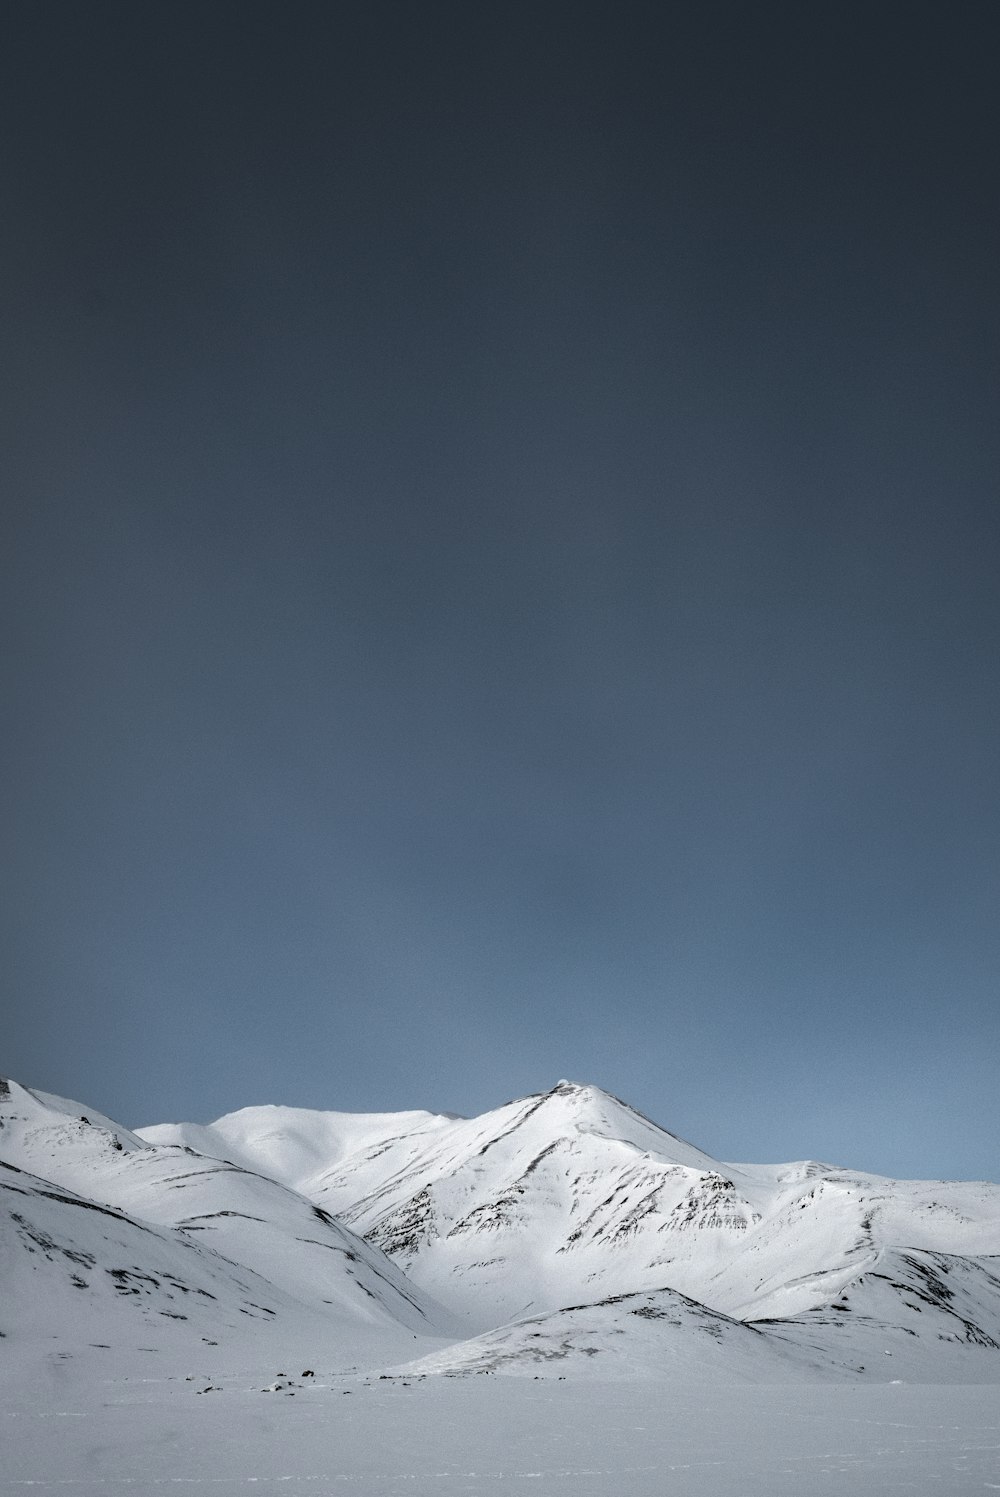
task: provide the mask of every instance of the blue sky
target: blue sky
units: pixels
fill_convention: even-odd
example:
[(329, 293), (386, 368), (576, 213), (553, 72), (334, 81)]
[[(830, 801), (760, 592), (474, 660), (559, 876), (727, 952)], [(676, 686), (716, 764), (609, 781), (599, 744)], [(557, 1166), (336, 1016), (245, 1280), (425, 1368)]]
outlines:
[(571, 36), (544, 5), (479, 16), (464, 8), (216, 6), (197, 18), (157, 4), (16, 16), (5, 63), (4, 258), (10, 379), (3, 414), (10, 502), (5, 506), (4, 944), (9, 1005), (2, 1067), (28, 1084), (78, 1097), (130, 1124), (210, 1116), (261, 1101), (364, 1110), (418, 1106), (471, 1113), (567, 1077), (598, 1082), (722, 1158), (817, 1157), (897, 1174), (996, 1176), (998, 1012), (997, 218), (989, 11), (845, 6), (837, 11), (582, 7)]

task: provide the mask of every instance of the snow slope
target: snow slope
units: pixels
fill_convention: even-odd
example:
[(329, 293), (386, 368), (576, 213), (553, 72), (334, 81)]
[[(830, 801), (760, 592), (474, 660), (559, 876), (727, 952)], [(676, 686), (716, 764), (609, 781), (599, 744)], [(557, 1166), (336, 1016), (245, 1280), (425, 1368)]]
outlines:
[(623, 1295), (526, 1318), (431, 1354), (398, 1370), (405, 1375), (513, 1374), (522, 1376), (609, 1379), (648, 1377), (699, 1384), (778, 1382), (830, 1375), (826, 1359), (813, 1354), (806, 1341), (779, 1341), (766, 1331), (722, 1315), (670, 1289)]
[[(141, 1297), (148, 1298), (150, 1279), (163, 1279), (148, 1254), (184, 1250), (186, 1263), (196, 1245), (204, 1262), (236, 1271), (257, 1286), (251, 1296), (266, 1305), (265, 1319), (281, 1305), (286, 1321), (294, 1305), (299, 1324), (318, 1318), (351, 1363), (361, 1354), (377, 1362), (405, 1347), (412, 1353), (414, 1339), (454, 1335), (452, 1317), (415, 1286), (378, 1250), (347, 1229), (322, 1208), (276, 1181), (179, 1146), (155, 1146), (79, 1105), (8, 1082), (0, 1095), (0, 1154), (8, 1169), (37, 1170), (32, 1207), (45, 1217), (39, 1230), (61, 1246), (50, 1259), (43, 1253), (31, 1266), (40, 1270), (43, 1260), (63, 1267), (78, 1250), (91, 1259), (97, 1283), (104, 1285), (120, 1271), (146, 1277)], [(130, 1225), (129, 1254), (117, 1238), (109, 1246), (110, 1258), (88, 1241), (79, 1247), (81, 1224), (104, 1226), (111, 1220)], [(221, 1299), (242, 1314), (238, 1293), (228, 1291)], [(61, 1228), (52, 1218), (53, 1203), (68, 1220)], [(89, 1296), (69, 1297), (79, 1309)]]
[(3, 1163), (0, 1167), (0, 1330), (24, 1361), (26, 1354), (43, 1353), (66, 1360), (86, 1348), (128, 1353), (147, 1347), (158, 1356), (204, 1357), (209, 1346), (263, 1335), (269, 1339), (275, 1326), (292, 1322), (301, 1334), (305, 1308), (257, 1275), (206, 1249), (180, 1232), (155, 1227)]
[(355, 1159), (370, 1147), (380, 1149), (385, 1141), (441, 1126), (446, 1128), (453, 1118), (420, 1111), (373, 1114), (355, 1114), (269, 1105), (243, 1108), (208, 1125), (187, 1123), (159, 1125), (140, 1129), (141, 1139), (152, 1143), (188, 1146), (200, 1153), (224, 1159), (261, 1172), (305, 1194), (312, 1194), (320, 1180), (341, 1161)]
[[(420, 1113), (361, 1117), (252, 1108), (214, 1125), (129, 1131), (77, 1104), (0, 1082), (0, 1493), (60, 1488), (88, 1497), (120, 1489), (339, 1491), (425, 1496), (628, 1492), (629, 1497), (796, 1497), (815, 1486), (836, 1497), (903, 1491), (918, 1497), (1000, 1490), (1000, 1240), (996, 1186), (889, 1181), (820, 1165), (724, 1166), (595, 1089), (566, 1084), (468, 1121)], [(465, 1314), (461, 1329), (430, 1290)]]
[[(725, 1165), (657, 1126), (597, 1087), (564, 1083), (471, 1120), (417, 1113), (357, 1117), (269, 1108), (246, 1109), (198, 1132), (203, 1149), (275, 1172), (379, 1246), (419, 1284), (463, 1317), (469, 1329), (479, 1333), (521, 1316), (667, 1285), (727, 1315), (746, 1320), (790, 1317), (833, 1304), (842, 1289), (894, 1248), (977, 1255), (1000, 1251), (1000, 1188), (985, 1183), (901, 1182), (809, 1162), (779, 1166)], [(181, 1128), (141, 1130), (144, 1138), (189, 1137)]]
[[(181, 1295), (200, 1310), (189, 1327), (199, 1345), (237, 1345), (247, 1319), (283, 1325), (310, 1361), (319, 1336), (328, 1367), (408, 1365), (430, 1372), (721, 1380), (883, 1377), (890, 1357), (909, 1380), (1000, 1381), (1000, 1190), (985, 1183), (898, 1182), (813, 1163), (773, 1166), (723, 1165), (597, 1088), (565, 1083), (470, 1120), (419, 1112), (358, 1116), (269, 1107), (246, 1109), (210, 1125), (165, 1125), (132, 1133), (82, 1106), (10, 1083), (0, 1086), (0, 1159), (32, 1175), (31, 1214), (15, 1209), (5, 1228), (19, 1264), (10, 1295), (26, 1325), (35, 1324), (27, 1283), (53, 1284), (51, 1303), (66, 1302), (58, 1318), (81, 1346), (101, 1341), (87, 1306), (120, 1294), (128, 1315), (108, 1321), (121, 1346), (165, 1348), (184, 1330), (171, 1301)], [(199, 1272), (222, 1275), (212, 1300), (176, 1286), (197, 1247)], [(87, 1232), (111, 1222), (119, 1236), (96, 1248)], [(80, 1254), (91, 1266), (86, 1285), (76, 1284), (72, 1265)], [(7, 1171), (15, 1196), (29, 1178)]]
[(909, 1382), (940, 1381), (991, 1382), (1000, 1380), (1000, 1257), (977, 1258), (915, 1250), (887, 1250), (879, 1254), (874, 1265), (844, 1286), (833, 1303), (788, 1319), (756, 1322), (757, 1328), (767, 1332), (772, 1343), (796, 1349), (832, 1365), (878, 1379), (893, 1378)]
[(627, 1294), (522, 1319), (426, 1356), (398, 1370), (405, 1375), (505, 1374), (609, 1380), (652, 1377), (669, 1383), (720, 1384), (903, 1379), (909, 1382), (997, 1383), (1000, 1379), (1000, 1260), (976, 1260), (915, 1253), (883, 1255), (877, 1269), (863, 1275), (841, 1294), (836, 1306), (787, 1321), (749, 1323), (726, 1317), (670, 1289)]

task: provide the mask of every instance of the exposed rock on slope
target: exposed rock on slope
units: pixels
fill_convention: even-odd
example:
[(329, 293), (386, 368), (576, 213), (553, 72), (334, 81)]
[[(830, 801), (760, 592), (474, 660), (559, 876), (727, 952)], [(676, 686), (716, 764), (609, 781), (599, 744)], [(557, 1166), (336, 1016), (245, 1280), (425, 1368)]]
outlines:
[(617, 1296), (520, 1320), (434, 1353), (399, 1370), (407, 1375), (478, 1375), (498, 1373), (537, 1377), (587, 1377), (609, 1379), (652, 1376), (698, 1383), (778, 1381), (833, 1375), (805, 1347), (773, 1341), (767, 1333), (721, 1315), (668, 1288)]
[[(286, 1179), (386, 1251), (419, 1284), (463, 1314), (472, 1330), (485, 1329), (521, 1315), (667, 1284), (721, 1312), (743, 1319), (792, 1316), (833, 1303), (842, 1286), (873, 1265), (881, 1252), (900, 1246), (978, 1255), (1000, 1248), (1000, 1189), (982, 1184), (892, 1181), (811, 1162), (779, 1166), (725, 1165), (670, 1134), (601, 1089), (562, 1082), (548, 1091), (469, 1120), (422, 1113), (365, 1116), (298, 1114), (289, 1109), (247, 1109), (200, 1131), (201, 1144), (221, 1155), (234, 1151), (263, 1170), (284, 1170)], [(334, 1154), (325, 1166), (308, 1139), (333, 1138)]]
[(59, 1345), (81, 1336), (153, 1353), (194, 1337), (200, 1346), (234, 1345), (250, 1324), (256, 1341), (314, 1348), (322, 1340), (327, 1366), (384, 1366), (422, 1355), (424, 1371), (592, 1373), (713, 1379), (885, 1376), (989, 1381), (1000, 1373), (1000, 1189), (983, 1183), (899, 1182), (810, 1162), (778, 1166), (723, 1165), (596, 1088), (564, 1083), (471, 1120), (424, 1113), (356, 1116), (251, 1108), (209, 1126), (168, 1125), (133, 1133), (81, 1106), (10, 1084), (0, 1089), (0, 1158), (6, 1159), (7, 1213), (0, 1222), (11, 1325)]
[(104, 1224), (115, 1219), (140, 1234), (128, 1262), (123, 1263), (117, 1246), (111, 1260), (96, 1257), (98, 1271), (116, 1272), (120, 1268), (159, 1278), (141, 1252), (155, 1242), (172, 1243), (171, 1251), (199, 1249), (201, 1262), (247, 1273), (257, 1285), (254, 1297), (326, 1319), (346, 1345), (399, 1346), (416, 1336), (439, 1337), (455, 1330), (451, 1318), (382, 1254), (317, 1205), (282, 1184), (227, 1162), (202, 1156), (183, 1146), (155, 1146), (91, 1111), (10, 1082), (0, 1102), (0, 1157), (22, 1170), (33, 1168), (49, 1193), (41, 1199), (75, 1209), (62, 1233), (71, 1247), (86, 1208)]

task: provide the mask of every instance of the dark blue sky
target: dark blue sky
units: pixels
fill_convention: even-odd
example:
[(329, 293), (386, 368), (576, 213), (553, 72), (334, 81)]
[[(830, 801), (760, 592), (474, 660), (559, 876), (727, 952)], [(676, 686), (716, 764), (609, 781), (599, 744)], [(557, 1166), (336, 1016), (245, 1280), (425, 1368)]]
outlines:
[(992, 5), (464, 5), (43, 4), (8, 14), (0, 61), (4, 480), (3, 1071), (136, 1123), (211, 1116), (248, 1103), (476, 1111), (568, 1076), (600, 1083), (723, 1158), (817, 1157), (890, 1172), (998, 1177), (1000, 612), (997, 22)]

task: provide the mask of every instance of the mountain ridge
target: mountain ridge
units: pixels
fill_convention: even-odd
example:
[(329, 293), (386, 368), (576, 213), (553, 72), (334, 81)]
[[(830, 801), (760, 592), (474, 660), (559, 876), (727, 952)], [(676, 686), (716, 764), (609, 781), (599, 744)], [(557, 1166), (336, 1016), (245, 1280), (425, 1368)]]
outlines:
[[(221, 1286), (222, 1309), (205, 1320), (209, 1345), (240, 1334), (249, 1291), (289, 1329), (376, 1365), (426, 1365), (420, 1375), (526, 1369), (595, 1366), (614, 1376), (766, 1377), (852, 1377), (871, 1367), (876, 1351), (921, 1376), (935, 1368), (957, 1378), (1000, 1376), (1000, 1189), (988, 1182), (898, 1181), (810, 1161), (760, 1166), (719, 1162), (596, 1085), (565, 1081), (472, 1118), (423, 1111), (353, 1114), (267, 1105), (240, 1109), (209, 1124), (164, 1124), (131, 1131), (85, 1106), (10, 1082), (0, 1085), (0, 1158), (26, 1178), (6, 1174), (7, 1236), (19, 1265), (6, 1270), (17, 1285), (51, 1280), (54, 1301), (71, 1305), (100, 1284), (135, 1288), (115, 1322), (120, 1337), (187, 1313), (167, 1304), (159, 1263), (209, 1266)], [(81, 1227), (81, 1200), (116, 1223), (101, 1235)], [(85, 1287), (72, 1280), (74, 1254), (93, 1261)]]

